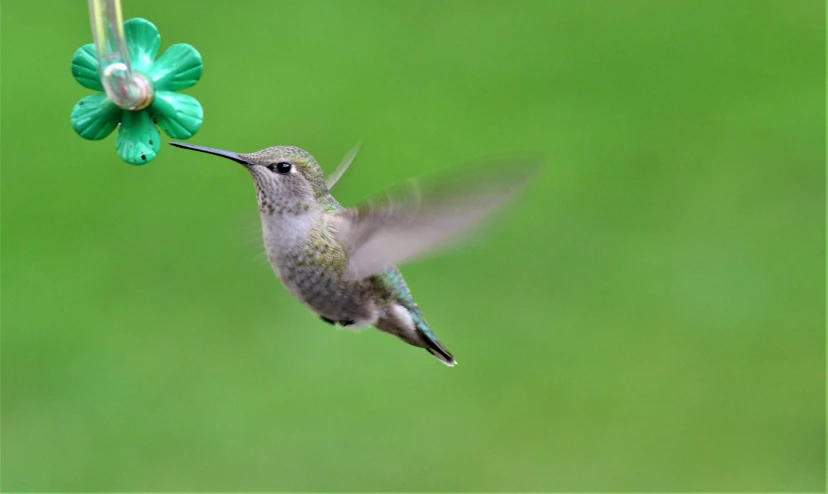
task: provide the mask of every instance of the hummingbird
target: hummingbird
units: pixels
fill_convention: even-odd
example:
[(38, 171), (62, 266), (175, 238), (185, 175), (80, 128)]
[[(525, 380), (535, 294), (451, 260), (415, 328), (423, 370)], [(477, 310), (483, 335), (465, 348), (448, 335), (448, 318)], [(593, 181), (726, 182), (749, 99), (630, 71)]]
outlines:
[(329, 192), (356, 155), (357, 146), (327, 180), (321, 167), (310, 153), (295, 146), (276, 146), (250, 153), (240, 153), (174, 142), (173, 146), (223, 157), (239, 164), (249, 173), (254, 182), (266, 255), (277, 277), (290, 294), (328, 324), (358, 328), (372, 326), (413, 346), (424, 349), (449, 367), (456, 364), (456, 359), (430, 328), (397, 266), (448, 245), (503, 205), (527, 183), (537, 166), (505, 164), (478, 170), (474, 178), (463, 176), (457, 185), (444, 176), (434, 187), (426, 188), (412, 182), (350, 208), (344, 208)]

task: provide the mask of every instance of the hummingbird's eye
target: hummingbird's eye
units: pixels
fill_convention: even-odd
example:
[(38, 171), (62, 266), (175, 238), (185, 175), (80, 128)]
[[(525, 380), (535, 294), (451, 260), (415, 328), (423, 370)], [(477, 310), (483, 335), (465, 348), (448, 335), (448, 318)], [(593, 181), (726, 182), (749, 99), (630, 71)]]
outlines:
[(267, 167), (270, 171), (275, 172), (281, 174), (285, 174), (289, 173), (292, 167), (291, 163), (283, 162), (267, 165)]

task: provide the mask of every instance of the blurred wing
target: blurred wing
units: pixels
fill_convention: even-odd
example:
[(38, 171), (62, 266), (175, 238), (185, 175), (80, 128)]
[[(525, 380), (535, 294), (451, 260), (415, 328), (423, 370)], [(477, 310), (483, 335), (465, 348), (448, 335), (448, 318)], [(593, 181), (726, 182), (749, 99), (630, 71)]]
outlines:
[[(340, 212), (337, 227), (341, 240), (347, 245), (351, 275), (359, 279), (378, 273), (387, 267), (409, 261), (442, 247), (478, 226), (486, 217), (503, 206), (512, 197), (523, 189), (537, 170), (537, 162), (532, 162), (532, 166), (512, 164), (490, 169), (475, 168), (476, 176), (463, 175), (461, 180), (439, 180), (439, 186), (431, 187), (414, 183), (398, 188), (378, 199)], [(490, 173), (505, 168), (508, 173)]]
[(362, 142), (355, 145), (342, 161), (331, 175), (330, 175), (326, 181), (326, 185), (330, 191), (348, 168), (360, 150)]

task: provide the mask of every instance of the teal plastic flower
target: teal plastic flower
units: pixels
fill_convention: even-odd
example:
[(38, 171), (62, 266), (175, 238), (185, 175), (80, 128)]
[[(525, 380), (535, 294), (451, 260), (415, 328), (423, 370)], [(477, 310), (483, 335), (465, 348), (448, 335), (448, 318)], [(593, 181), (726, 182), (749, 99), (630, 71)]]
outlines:
[[(97, 141), (106, 137), (120, 124), (116, 146), (120, 157), (128, 163), (136, 165), (148, 163), (157, 155), (161, 146), (159, 127), (169, 136), (176, 139), (187, 139), (198, 131), (203, 121), (203, 109), (195, 98), (174, 92), (191, 87), (199, 80), (203, 71), (202, 59), (197, 50), (188, 44), (176, 44), (169, 47), (159, 59), (155, 60), (160, 48), (160, 35), (156, 27), (145, 19), (135, 18), (124, 22), (124, 29), (132, 71), (144, 76), (154, 87), (154, 95), (148, 107), (135, 111), (123, 110), (110, 100), (105, 92), (83, 98), (73, 108), (71, 118), (74, 129), (83, 138)], [(94, 90), (103, 91), (94, 44), (88, 44), (77, 50), (72, 59), (72, 74), (81, 85)]]

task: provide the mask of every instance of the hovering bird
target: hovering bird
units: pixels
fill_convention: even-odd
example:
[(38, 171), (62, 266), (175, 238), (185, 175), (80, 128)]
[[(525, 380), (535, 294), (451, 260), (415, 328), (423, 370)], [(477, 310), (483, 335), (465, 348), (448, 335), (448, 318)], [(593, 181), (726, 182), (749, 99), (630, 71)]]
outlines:
[(355, 327), (373, 326), (414, 346), (423, 348), (448, 366), (456, 365), (455, 359), (430, 328), (396, 265), (433, 251), (468, 232), (525, 186), (538, 167), (536, 161), (517, 161), (477, 167), (474, 174), (465, 174), (455, 180), (444, 177), (429, 188), (412, 183), (352, 208), (344, 208), (330, 194), (331, 189), (353, 160), (358, 148), (354, 148), (327, 181), (319, 164), (307, 151), (291, 146), (277, 146), (246, 154), (180, 143), (170, 143), (177, 147), (224, 157), (242, 165), (254, 181), (267, 257), (278, 279), (293, 296), (328, 324)]

